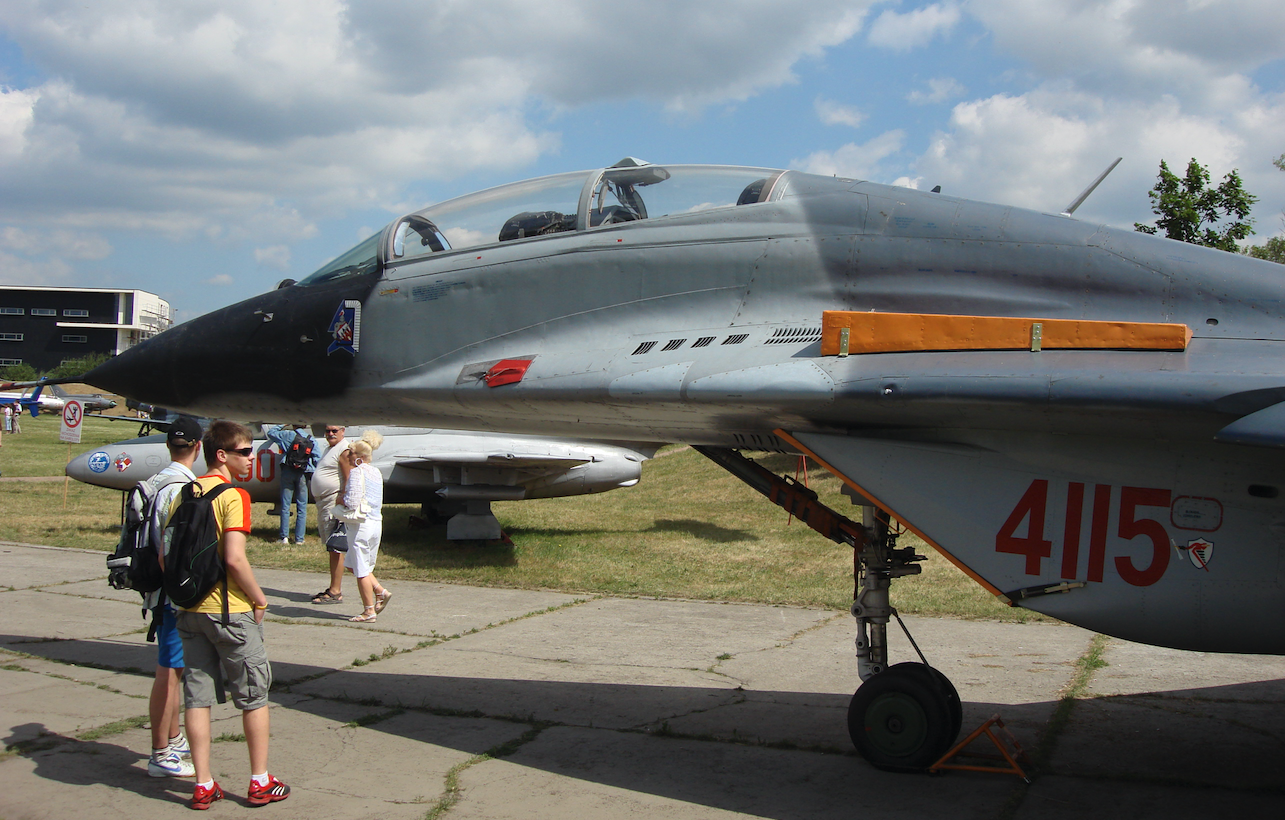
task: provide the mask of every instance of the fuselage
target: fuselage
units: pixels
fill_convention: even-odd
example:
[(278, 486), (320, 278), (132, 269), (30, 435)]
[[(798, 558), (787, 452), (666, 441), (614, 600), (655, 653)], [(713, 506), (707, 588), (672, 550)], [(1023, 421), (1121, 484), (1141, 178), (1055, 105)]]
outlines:
[[(764, 169), (626, 165), (505, 186), (409, 214), (308, 279), (175, 327), (90, 373), (90, 383), (154, 403), (217, 417), (234, 411), (269, 418), (322, 417), (356, 423), (430, 425), (607, 440), (698, 443), (752, 449), (787, 449), (805, 438), (850, 482), (912, 524), (997, 592), (1084, 580), (1081, 590), (1023, 602), (1069, 620), (1147, 642), (1202, 648), (1285, 652), (1280, 486), (1285, 486), (1277, 448), (1214, 442), (1227, 425), (1285, 400), (1285, 270), (1270, 263), (1052, 215), (864, 182)], [(1191, 337), (1183, 349), (910, 349), (863, 355), (821, 355), (821, 327), (825, 310), (1182, 325)], [(913, 461), (918, 470), (949, 470), (975, 485), (972, 496), (945, 482), (920, 489), (896, 467)], [(1190, 560), (1190, 541), (1218, 540), (1218, 563)], [(1248, 621), (1270, 624), (1253, 635), (1237, 634)], [(1199, 577), (1177, 577), (1185, 561)], [(293, 362), (285, 376), (273, 362)]]

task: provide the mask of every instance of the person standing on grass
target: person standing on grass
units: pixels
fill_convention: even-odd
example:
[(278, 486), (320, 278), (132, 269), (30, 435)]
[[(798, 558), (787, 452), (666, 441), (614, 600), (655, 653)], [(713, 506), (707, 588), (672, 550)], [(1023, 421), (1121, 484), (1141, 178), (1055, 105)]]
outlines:
[[(340, 456), (350, 445), (345, 436), (346, 428), (341, 425), (326, 425), (324, 433), (328, 448), (321, 457), (311, 479), (310, 488), (317, 507), (318, 528), (323, 548), (339, 522), (332, 514), (345, 480), (347, 465), (341, 461)], [(326, 547), (328, 553), (330, 580), (328, 586), (312, 598), (312, 604), (337, 604), (343, 601), (341, 587), (344, 571), (344, 554)]]
[(382, 443), (382, 435), (376, 431), (369, 430), (340, 456), (347, 468), (346, 478), (341, 507), (335, 507), (335, 513), (348, 520), (348, 549), (344, 557), (344, 563), (357, 579), (358, 589), (363, 605), (363, 612), (349, 619), (354, 622), (373, 623), (378, 613), (384, 610), (392, 594), (381, 585), (373, 573), (382, 534), (382, 475), (371, 463), (372, 454)]
[[(295, 544), (304, 544), (309, 490), (309, 480), (317, 465), (315, 442), (311, 434), (300, 425), (276, 425), (264, 430), (267, 438), (281, 447), (282, 452), (279, 464), (280, 480), (279, 513), (280, 519), (279, 544), (289, 544), (291, 504), (296, 508)], [(297, 441), (300, 446), (295, 447)]]
[[(188, 741), (180, 729), (180, 684), (184, 668), (183, 648), (177, 628), (175, 611), (160, 589), (146, 596), (145, 607), (160, 611), (152, 617), (160, 619), (157, 631), (158, 658), (149, 702), (152, 748), (147, 773), (153, 777), (192, 777), (194, 773)], [(166, 443), (172, 462), (149, 481), (156, 490), (152, 519), (147, 524), (148, 538), (163, 561), (164, 555), (163, 529), (168, 512), (185, 483), (196, 480), (192, 468), (199, 453), (203, 433), (198, 421), (190, 416), (181, 416), (168, 427)]]
[[(187, 712), (187, 730), (197, 782), (190, 805), (194, 809), (205, 809), (225, 795), (213, 777), (210, 764), (211, 725), (210, 710), (226, 686), (235, 706), (240, 710), (252, 774), (246, 801), (256, 806), (287, 799), (291, 789), (267, 772), (270, 729), (268, 697), (272, 674), (264, 646), (262, 622), (267, 608), (266, 597), (256, 580), (245, 551), (246, 537), (251, 528), (250, 499), (245, 490), (237, 487), (219, 494), (212, 503), (217, 525), (219, 553), (226, 571), (226, 583), (217, 583), (197, 605), (178, 611), (177, 623), (186, 663), (183, 688)], [(204, 493), (248, 471), (253, 454), (251, 430), (239, 424), (222, 420), (213, 422), (202, 440), (207, 473), (195, 481)], [(181, 494), (170, 510), (171, 518), (183, 502)]]

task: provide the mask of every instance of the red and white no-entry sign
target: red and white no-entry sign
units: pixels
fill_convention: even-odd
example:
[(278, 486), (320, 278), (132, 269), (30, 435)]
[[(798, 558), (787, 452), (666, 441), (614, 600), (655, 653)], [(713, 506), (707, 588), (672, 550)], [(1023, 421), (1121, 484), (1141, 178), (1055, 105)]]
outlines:
[(81, 443), (81, 424), (83, 420), (83, 407), (81, 402), (76, 400), (68, 400), (63, 409), (59, 440), (70, 443)]

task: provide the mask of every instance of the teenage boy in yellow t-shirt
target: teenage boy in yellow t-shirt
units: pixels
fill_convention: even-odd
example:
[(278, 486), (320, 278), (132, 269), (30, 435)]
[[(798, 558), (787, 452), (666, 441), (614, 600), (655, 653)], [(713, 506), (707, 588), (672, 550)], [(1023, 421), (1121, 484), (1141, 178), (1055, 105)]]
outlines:
[[(203, 810), (225, 796), (212, 775), (210, 765), (210, 709), (218, 697), (220, 673), (236, 707), (241, 710), (252, 775), (247, 801), (254, 806), (287, 799), (290, 788), (268, 773), (269, 715), (267, 704), (272, 672), (264, 648), (262, 623), (267, 607), (266, 597), (256, 581), (245, 552), (246, 535), (250, 530), (250, 499), (244, 489), (238, 488), (221, 493), (212, 504), (219, 531), (219, 552), (226, 568), (228, 622), (224, 623), (223, 583), (218, 583), (198, 605), (176, 612), (186, 665), (183, 679), (187, 732), (197, 781), (190, 807)], [(231, 480), (233, 474), (245, 473), (253, 454), (251, 433), (247, 427), (228, 421), (213, 421), (202, 440), (207, 473), (196, 480), (204, 491)], [(181, 494), (171, 509), (171, 516), (181, 502)]]

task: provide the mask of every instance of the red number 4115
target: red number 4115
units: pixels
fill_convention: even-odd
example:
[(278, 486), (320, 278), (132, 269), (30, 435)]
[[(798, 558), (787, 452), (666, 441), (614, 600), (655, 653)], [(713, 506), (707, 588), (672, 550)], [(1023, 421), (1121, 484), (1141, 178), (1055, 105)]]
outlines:
[[(1140, 569), (1129, 556), (1115, 556), (1114, 567), (1123, 580), (1135, 586), (1148, 586), (1157, 582), (1167, 569), (1170, 558), (1170, 541), (1164, 526), (1156, 519), (1139, 516), (1139, 507), (1170, 507), (1171, 492), (1163, 489), (1120, 487), (1117, 536), (1127, 541), (1142, 536), (1150, 540), (1152, 551), (1151, 561)], [(1026, 556), (1025, 574), (1040, 576), (1042, 560), (1052, 557), (1053, 542), (1044, 538), (1050, 481), (1038, 478), (1031, 483), (996, 535), (996, 552)], [(1095, 484), (1093, 488), (1088, 544), (1087, 581), (1102, 582), (1113, 493), (1111, 485)], [(1079, 565), (1086, 484), (1071, 481), (1067, 488), (1062, 544), (1061, 578), (1075, 581)], [(1016, 533), (1025, 520), (1027, 524), (1025, 537)]]

